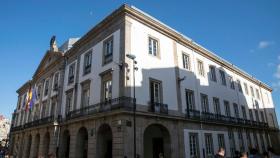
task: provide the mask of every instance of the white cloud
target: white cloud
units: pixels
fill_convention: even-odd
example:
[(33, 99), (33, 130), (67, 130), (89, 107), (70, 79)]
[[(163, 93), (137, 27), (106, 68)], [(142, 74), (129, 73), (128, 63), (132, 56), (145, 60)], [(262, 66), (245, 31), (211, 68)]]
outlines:
[(280, 59), (280, 55), (276, 58), (278, 58), (279, 61)]
[(260, 41), (258, 45), (258, 46), (259, 49), (263, 49), (268, 47), (274, 44), (274, 41)]
[(279, 91), (278, 90), (280, 87), (280, 81), (276, 82), (274, 82), (272, 83), (272, 87), (275, 91)]
[(276, 65), (274, 63), (270, 62), (266, 64), (268, 65), (266, 66), (270, 67), (274, 67)]

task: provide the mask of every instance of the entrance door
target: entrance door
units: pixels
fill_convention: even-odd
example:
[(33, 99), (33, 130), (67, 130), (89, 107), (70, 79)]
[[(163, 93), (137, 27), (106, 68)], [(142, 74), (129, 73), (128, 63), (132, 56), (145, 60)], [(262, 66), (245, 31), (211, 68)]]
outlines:
[(153, 138), (152, 142), (153, 144), (153, 158), (159, 158), (159, 154), (161, 153), (164, 154), (163, 147), (163, 138)]

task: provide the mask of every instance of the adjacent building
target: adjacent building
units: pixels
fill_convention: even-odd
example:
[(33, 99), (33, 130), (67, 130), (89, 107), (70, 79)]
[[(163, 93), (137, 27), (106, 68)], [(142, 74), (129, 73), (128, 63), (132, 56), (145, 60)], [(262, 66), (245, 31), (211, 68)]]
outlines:
[[(278, 124), (270, 87), (218, 56), (171, 28), (151, 16), (132, 6), (122, 5), (103, 20), (82, 37), (74, 42), (68, 42), (71, 46), (61, 46), (65, 50), (57, 49), (55, 41), (51, 41), (51, 48), (46, 53), (31, 80), (18, 89), (18, 104), (13, 114), (11, 133), (11, 154), (17, 157), (32, 157), (54, 155), (64, 158), (94, 157), (98, 158), (109, 157), (119, 158), (128, 157), (133, 157), (134, 151), (134, 119), (133, 115), (134, 87), (136, 102), (136, 154), (141, 158), (150, 158), (157, 157), (161, 152), (166, 158), (189, 157), (211, 157), (221, 147), (225, 147), (228, 158), (234, 156), (234, 151), (247, 151), (253, 147), (262, 152), (266, 151), (269, 146), (279, 147)], [(26, 101), (31, 89), (36, 98), (31, 107)], [(130, 54), (136, 57), (133, 61)]]

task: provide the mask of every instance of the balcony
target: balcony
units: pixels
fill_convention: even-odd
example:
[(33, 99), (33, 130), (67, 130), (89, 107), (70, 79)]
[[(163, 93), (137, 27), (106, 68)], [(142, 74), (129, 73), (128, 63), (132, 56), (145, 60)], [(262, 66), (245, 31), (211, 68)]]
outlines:
[(131, 111), (133, 110), (133, 98), (127, 97), (120, 97), (112, 99), (96, 104), (85, 107), (72, 111), (68, 112), (66, 115), (66, 120), (67, 120), (80, 117), (82, 116), (86, 116), (94, 114), (103, 112), (107, 112), (120, 109)]
[[(16, 127), (12, 127), (11, 130), (12, 132), (21, 130), (33, 127), (42, 125), (47, 124), (53, 122), (54, 122), (55, 118), (54, 120), (54, 116), (49, 116), (44, 118), (43, 118), (36, 120), (35, 120), (31, 122), (26, 123), (23, 125), (18, 126)], [(61, 116), (58, 117), (61, 118)]]
[(150, 111), (151, 112), (163, 114), (168, 114), (168, 105), (166, 104), (154, 102), (150, 102), (149, 112)]
[(255, 121), (248, 120), (240, 118), (230, 117), (232, 116), (227, 116), (219, 114), (216, 114), (208, 112), (201, 112), (197, 110), (188, 110), (190, 111), (186, 111), (186, 116), (184, 116), (188, 119), (202, 122), (219, 123), (230, 125), (245, 126), (255, 127), (260, 128), (266, 128), (268, 127), (268, 123)]

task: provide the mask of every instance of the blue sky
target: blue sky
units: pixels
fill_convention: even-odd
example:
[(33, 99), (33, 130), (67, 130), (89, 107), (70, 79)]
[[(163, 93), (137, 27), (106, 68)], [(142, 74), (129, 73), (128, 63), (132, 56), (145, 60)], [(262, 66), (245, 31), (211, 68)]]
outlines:
[(52, 35), (56, 35), (59, 44), (71, 37), (80, 37), (107, 15), (124, 3), (134, 5), (165, 23), (175, 29), (191, 38), (198, 43), (241, 68), (274, 88), (273, 96), (279, 119), (280, 109), (280, 88), (280, 0), (215, 0), (207, 1), (203, 0), (169, 1), (150, 0), (128, 1), (109, 0), (99, 1), (73, 1), (69, 0), (61, 1), (37, 1), (39, 0), (27, 1), (14, 0), (12, 1), (2, 1), (0, 7), (0, 67), (0, 113), (7, 117), (11, 118), (11, 114), (17, 103), (17, 97), (16, 90), (24, 83), (31, 78), (39, 63), (49, 46), (49, 40)]

